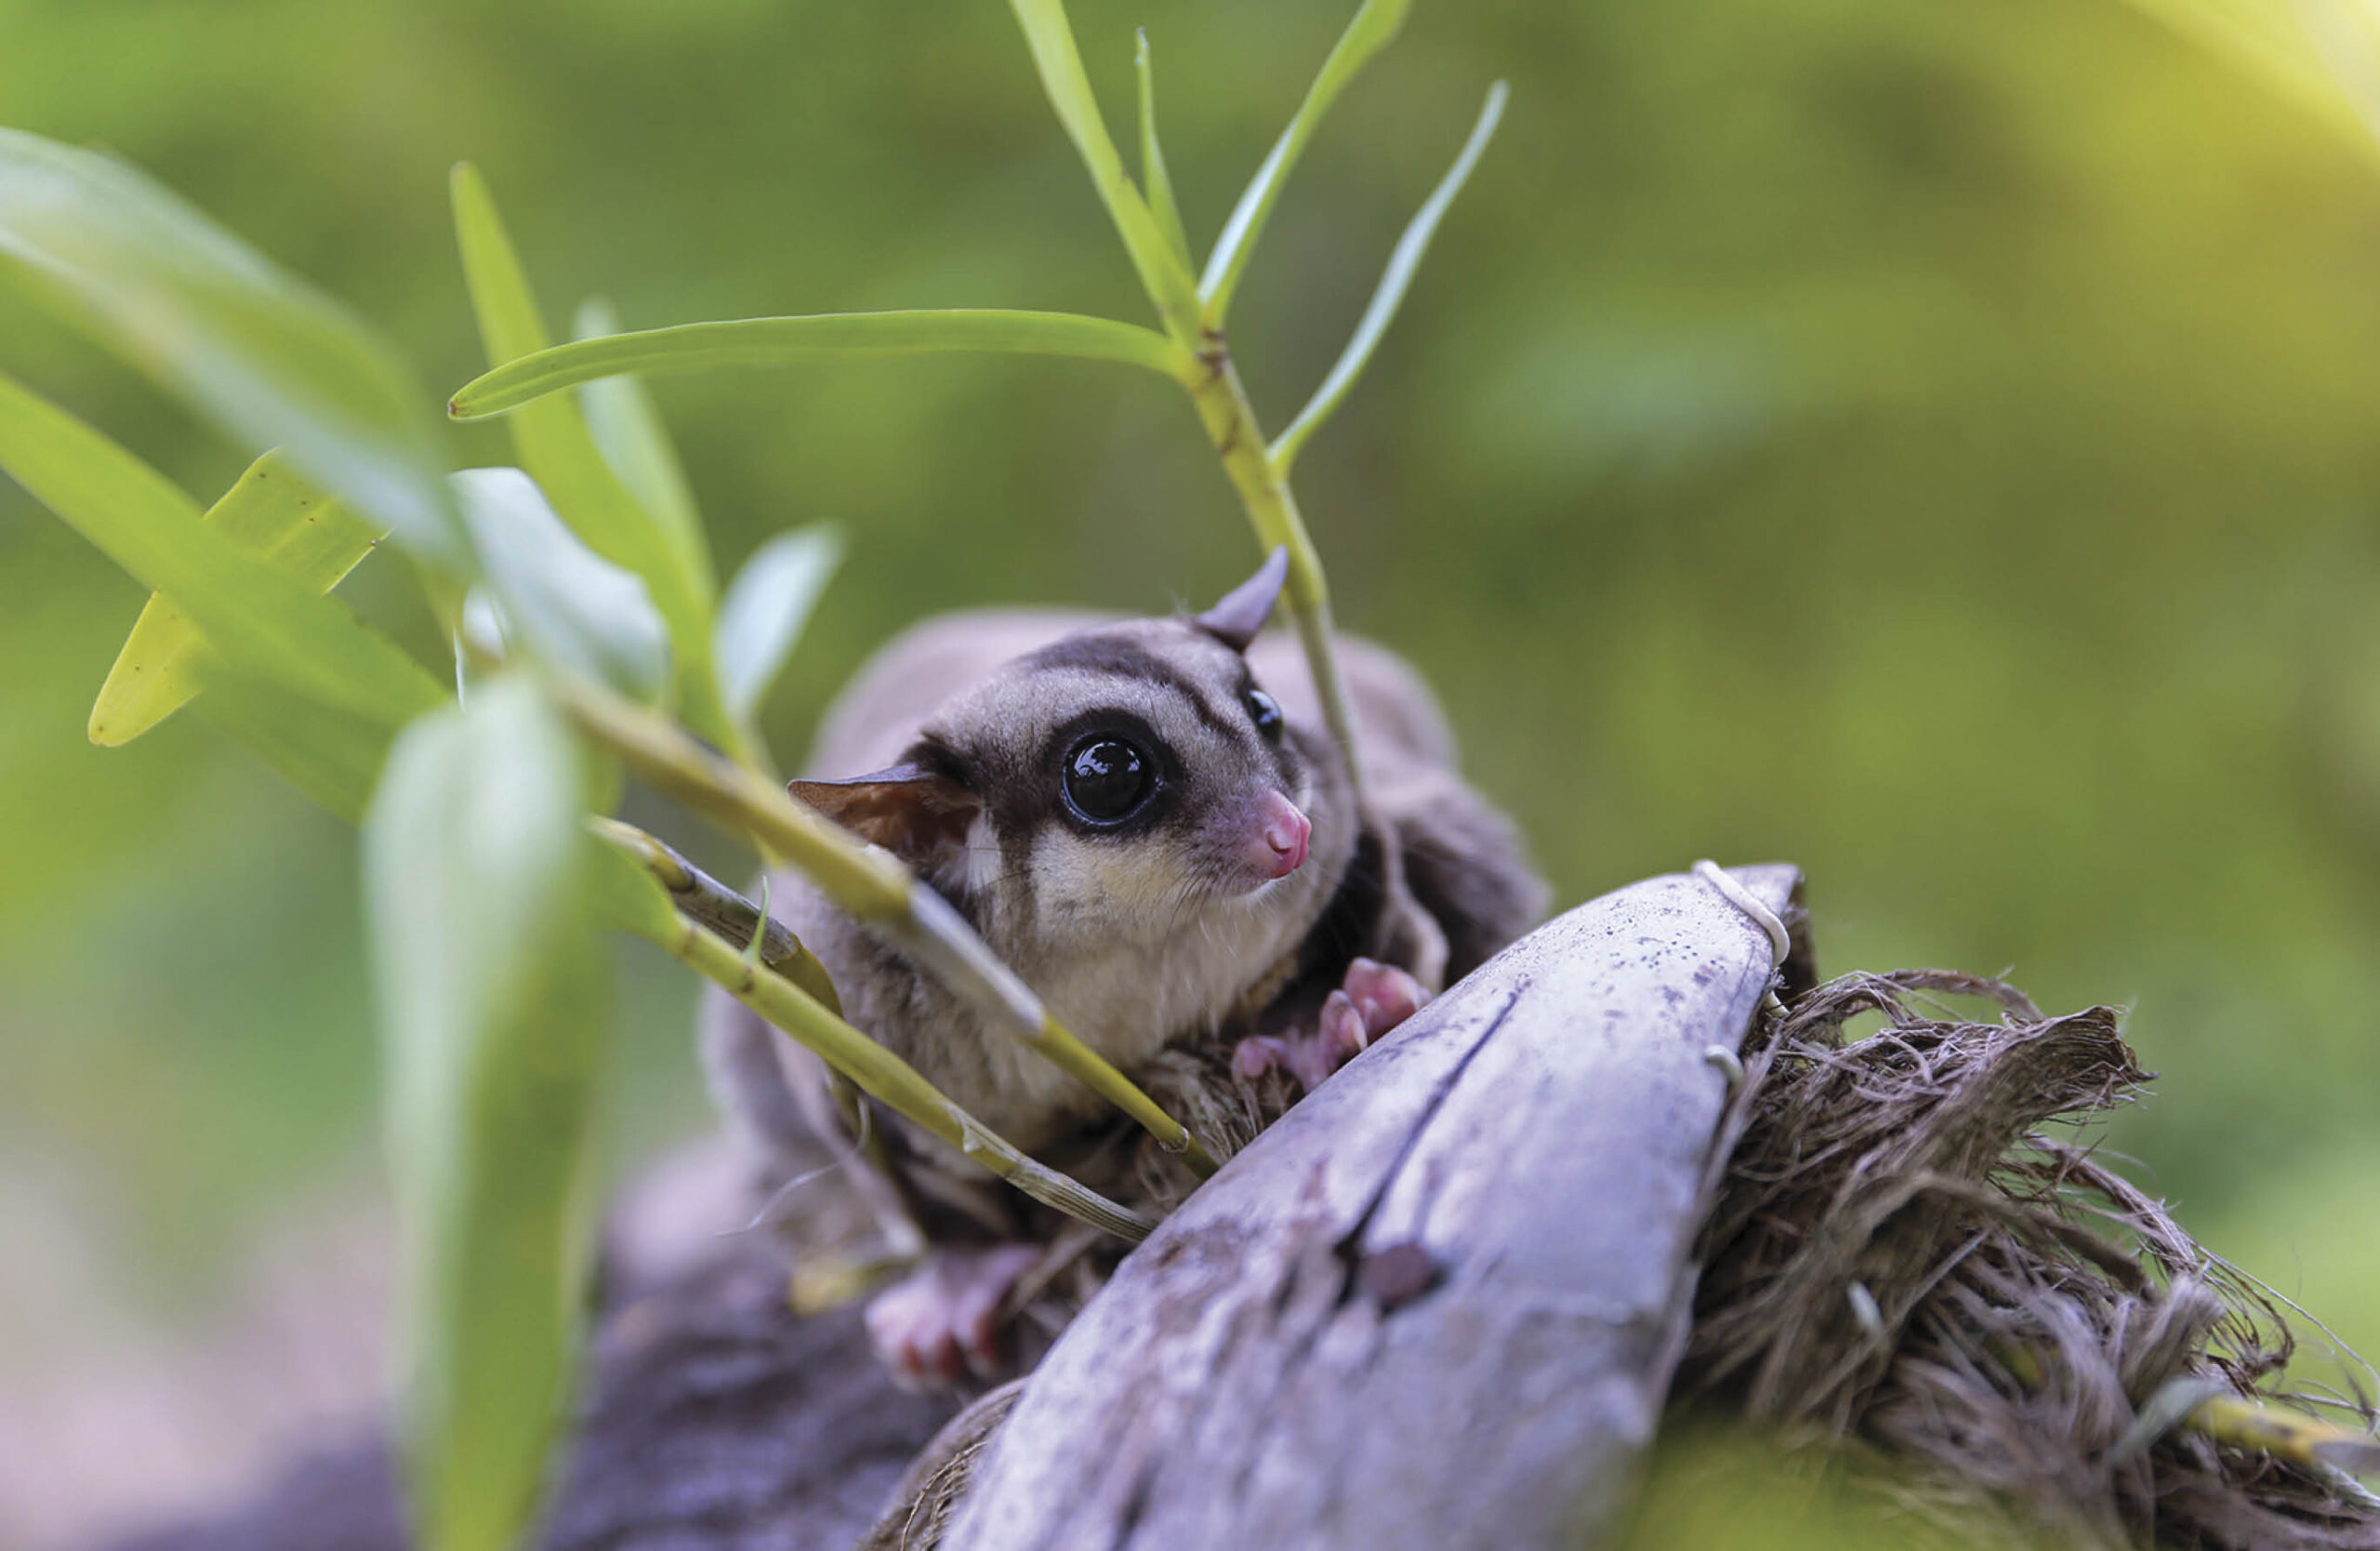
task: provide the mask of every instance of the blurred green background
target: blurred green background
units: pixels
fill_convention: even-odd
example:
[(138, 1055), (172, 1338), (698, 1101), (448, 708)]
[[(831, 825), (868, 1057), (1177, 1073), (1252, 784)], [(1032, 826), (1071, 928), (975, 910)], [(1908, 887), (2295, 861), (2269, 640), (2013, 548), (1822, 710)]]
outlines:
[[(1706, 855), (1805, 867), (1824, 966), (2007, 968), (2047, 1006), (2118, 1001), (2159, 1090), (2114, 1135), (2202, 1237), (2374, 1350), (2380, 1342), (2380, 157), (2249, 73), (2116, 0), (1441, 4), (1352, 89), (1301, 166), (1240, 294), (1234, 349), (1267, 423), (1283, 425), (1337, 354), (1402, 223), (1452, 158), (1490, 78), (1511, 78), (1514, 104), (1364, 385), (1301, 462), (1299, 486), (1348, 625), (1408, 652), (1446, 695), (1478, 783), (1516, 813), (1566, 904)], [(0, 123), (118, 151), (387, 330), (441, 391), (481, 364), (447, 226), (446, 168), (468, 156), (486, 170), (557, 327), (581, 295), (607, 294), (630, 326), (763, 313), (955, 304), (1145, 313), (1130, 272), (997, 0), (368, 3), (0, 0)], [(371, 1177), (375, 1067), (357, 936), (354, 838), (188, 715), (119, 752), (85, 743), (87, 706), (141, 601), (136, 587), (3, 480), (0, 488), (0, 1208), (52, 1235), (0, 1260), (0, 1370), (75, 1350), (77, 1332), (194, 1320), (225, 1296), (258, 1226)], [(840, 679), (904, 622), (962, 603), (1040, 600), (1160, 611), (1237, 580), (1255, 550), (1180, 392), (1157, 379), (1083, 364), (1004, 359), (864, 363), (657, 382), (726, 569), (781, 527), (833, 518), (851, 551), (766, 719), (788, 761)], [(1113, 124), (1129, 125), (1132, 26), (1150, 31), (1170, 165), (1201, 248), (1346, 19), (1344, 0), (1077, 0), (1075, 21)], [(0, 363), (213, 498), (246, 459), (94, 350), (0, 293)], [(656, 955), (629, 952), (619, 1147), (628, 1159), (705, 1123), (681, 976)], [(400, 566), (383, 556), (342, 590), (426, 654), (437, 647)], [(454, 431), (459, 461), (510, 461), (500, 425)]]

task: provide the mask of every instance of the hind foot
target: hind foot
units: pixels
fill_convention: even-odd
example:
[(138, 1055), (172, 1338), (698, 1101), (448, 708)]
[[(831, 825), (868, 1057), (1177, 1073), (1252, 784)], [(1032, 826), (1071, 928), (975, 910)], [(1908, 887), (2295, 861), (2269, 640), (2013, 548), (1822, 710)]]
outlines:
[(900, 1382), (911, 1388), (997, 1377), (1007, 1365), (1003, 1306), (1017, 1284), (1042, 1257), (1039, 1246), (1010, 1243), (985, 1247), (934, 1249), (918, 1269), (870, 1300), (864, 1317), (874, 1349)]

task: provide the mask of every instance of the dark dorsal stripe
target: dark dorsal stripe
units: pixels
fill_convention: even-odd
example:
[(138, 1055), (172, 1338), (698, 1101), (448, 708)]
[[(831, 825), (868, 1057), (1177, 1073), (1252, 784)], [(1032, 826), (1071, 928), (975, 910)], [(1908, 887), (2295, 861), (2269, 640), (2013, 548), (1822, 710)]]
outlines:
[(1325, 991), (1338, 983), (1350, 958), (1374, 951), (1374, 940), (1385, 900), (1382, 834), (1368, 822), (1359, 829), (1355, 850), (1339, 887), (1300, 948), (1298, 974), (1289, 990), (1311, 987)]
[(1024, 662), (1034, 669), (1071, 669), (1154, 684), (1178, 695), (1189, 705), (1201, 722), (1219, 736), (1238, 743), (1252, 736), (1252, 727), (1235, 727), (1215, 711), (1196, 682), (1171, 663), (1134, 642), (1094, 631), (1065, 638), (1029, 655)]

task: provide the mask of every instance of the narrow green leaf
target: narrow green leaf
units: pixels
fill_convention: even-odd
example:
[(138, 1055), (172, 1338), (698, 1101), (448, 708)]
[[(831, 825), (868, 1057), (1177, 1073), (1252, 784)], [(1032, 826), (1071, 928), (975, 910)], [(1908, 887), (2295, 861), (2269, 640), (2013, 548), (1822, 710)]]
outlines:
[(204, 523), (194, 501), (152, 469), (84, 423), (0, 375), (0, 467), (140, 583), (171, 598), (218, 653), (237, 671), (271, 679), (306, 696), (350, 710), (383, 727), (395, 728), (447, 697), (441, 683), (388, 640), (364, 627), (340, 603), (318, 594), (264, 559), (244, 552), (218, 530)]
[[(649, 391), (636, 378), (619, 377), (583, 384), (576, 392), (587, 425), (606, 462), (644, 508), (663, 523), (665, 531), (681, 552), (682, 563), (707, 580), (716, 576), (707, 534), (681, 460)], [(599, 298), (584, 300), (574, 320), (575, 339), (607, 337), (621, 332), (613, 308)]]
[(1366, 0), (1332, 48), (1293, 119), (1266, 157), (1228, 218), (1200, 279), (1198, 288), (1207, 325), (1222, 329), (1242, 272), (1283, 187), (1311, 137), (1348, 81), (1400, 32), (1412, 0)]
[(591, 847), (585, 882), (591, 918), (602, 926), (640, 935), (655, 942), (665, 942), (677, 928), (677, 913), (668, 893), (654, 876), (627, 854), (590, 836)]
[[(575, 403), (562, 396), (535, 404), (514, 418), (510, 428), (520, 462), (564, 521), (602, 557), (642, 577), (668, 625), (677, 656), (681, 712), (694, 730), (716, 742), (732, 745), (735, 736), (721, 711), (709, 653), (715, 598), (712, 575), (662, 519), (638, 500), (601, 453)], [(530, 286), (483, 176), (466, 162), (452, 170), (451, 195), (462, 261), (488, 361), (495, 367), (546, 350), (550, 343)]]
[(213, 653), (201, 653), (194, 665), (196, 680), (205, 692), (197, 702), (198, 712), (206, 722), (270, 766), (317, 804), (351, 823), (361, 823), (399, 730), (375, 719), (298, 695), (272, 679), (233, 670)]
[(730, 714), (747, 722), (787, 659), (811, 611), (842, 554), (841, 534), (829, 525), (817, 525), (774, 537), (750, 556), (731, 585), (719, 619), (717, 655)]
[(1153, 64), (1145, 28), (1136, 33), (1135, 66), (1138, 83), (1140, 147), (1143, 182), (1152, 216), (1185, 275), (1190, 272), (1194, 264), (1157, 131), (1154, 98)]
[(120, 161), (12, 130), (0, 129), (0, 257), (40, 298), (255, 452), (278, 445), (323, 484), (426, 557), (451, 568), (468, 564), (442, 485), (426, 399), (386, 342), (354, 316), (275, 267), (174, 194)]
[[(204, 520), (242, 550), (257, 555), (314, 591), (327, 592), (373, 549), (380, 535), (322, 490), (277, 451), (264, 455), (205, 515)], [(194, 626), (166, 597), (152, 592), (96, 698), (87, 732), (94, 744), (113, 747), (139, 736), (188, 702), (200, 689), (194, 661), (204, 643)]]
[(494, 468), (461, 471), (451, 475), (509, 644), (525, 645), (531, 656), (552, 669), (588, 676), (648, 705), (661, 699), (668, 681), (670, 636), (641, 577), (598, 555), (560, 520), (531, 476), (517, 469)]
[(364, 885), (384, 1056), (388, 1152), (402, 1231), (405, 1459), (416, 1543), (429, 1551), (513, 1551), (533, 1519), (551, 1442), (569, 1408), (592, 1213), (593, 1113), (601, 1078), (606, 986), (586, 889), (591, 843), (584, 832), (580, 754), (566, 728), (532, 683), (512, 674), (479, 689), (469, 705), (426, 718), (400, 739), (364, 825)]
[(1372, 298), (1347, 346), (1308, 404), (1274, 443), (1269, 453), (1277, 474), (1285, 478), (1303, 444), (1335, 410), (1364, 369), (1400, 305), (1442, 217), (1471, 173), (1499, 123), (1508, 95), (1505, 82), (1492, 84), (1481, 114), (1454, 164), (1402, 233)]
[(566, 388), (615, 375), (683, 372), (721, 366), (777, 365), (819, 358), (959, 352), (1044, 354), (1129, 363), (1179, 380), (1199, 370), (1194, 356), (1163, 335), (1138, 325), (1084, 315), (998, 310), (932, 310), (774, 317), (692, 324), (572, 343), (511, 361), (466, 385), (454, 395), (449, 412), (463, 419), (504, 413)]
[(1012, 8), (1025, 34), (1046, 94), (1070, 139), (1074, 142), (1124, 243), (1143, 285), (1175, 340), (1197, 341), (1199, 324), (1198, 298), (1187, 260), (1178, 257), (1126, 172), (1088, 81), (1062, 0), (1011, 0)]

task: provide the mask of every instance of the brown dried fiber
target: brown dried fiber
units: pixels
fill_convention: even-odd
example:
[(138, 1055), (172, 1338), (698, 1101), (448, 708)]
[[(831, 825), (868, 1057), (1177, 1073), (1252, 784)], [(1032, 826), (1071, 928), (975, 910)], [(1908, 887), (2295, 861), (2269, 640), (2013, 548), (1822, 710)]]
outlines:
[[(2144, 1440), (2139, 1414), (2172, 1380), (2197, 1378), (2243, 1396), (2274, 1399), (2293, 1338), (2274, 1297), (2199, 1247), (2157, 1203), (2096, 1160), (2071, 1126), (2134, 1096), (2146, 1080), (2107, 1007), (2047, 1018), (2013, 987), (1943, 971), (1848, 975), (1816, 988), (1756, 1037), (1704, 1233), (1694, 1328), (1672, 1399), (1681, 1411), (1741, 1417), (1801, 1439), (1850, 1441), (1897, 1498), (1927, 1518), (1972, 1535), (1986, 1519), (2032, 1541), (2083, 1545), (2380, 1547), (2380, 1504), (2348, 1480), (2215, 1442), (2183, 1425)], [(1959, 1021), (1932, 999), (1944, 994), (1989, 999), (2003, 1010), (1997, 1022)], [(2295, 1396), (2354, 1425), (2373, 1423), (2369, 1398)], [(1868, 1011), (1884, 1014), (1881, 1030), (1846, 1042), (1845, 1023)]]

